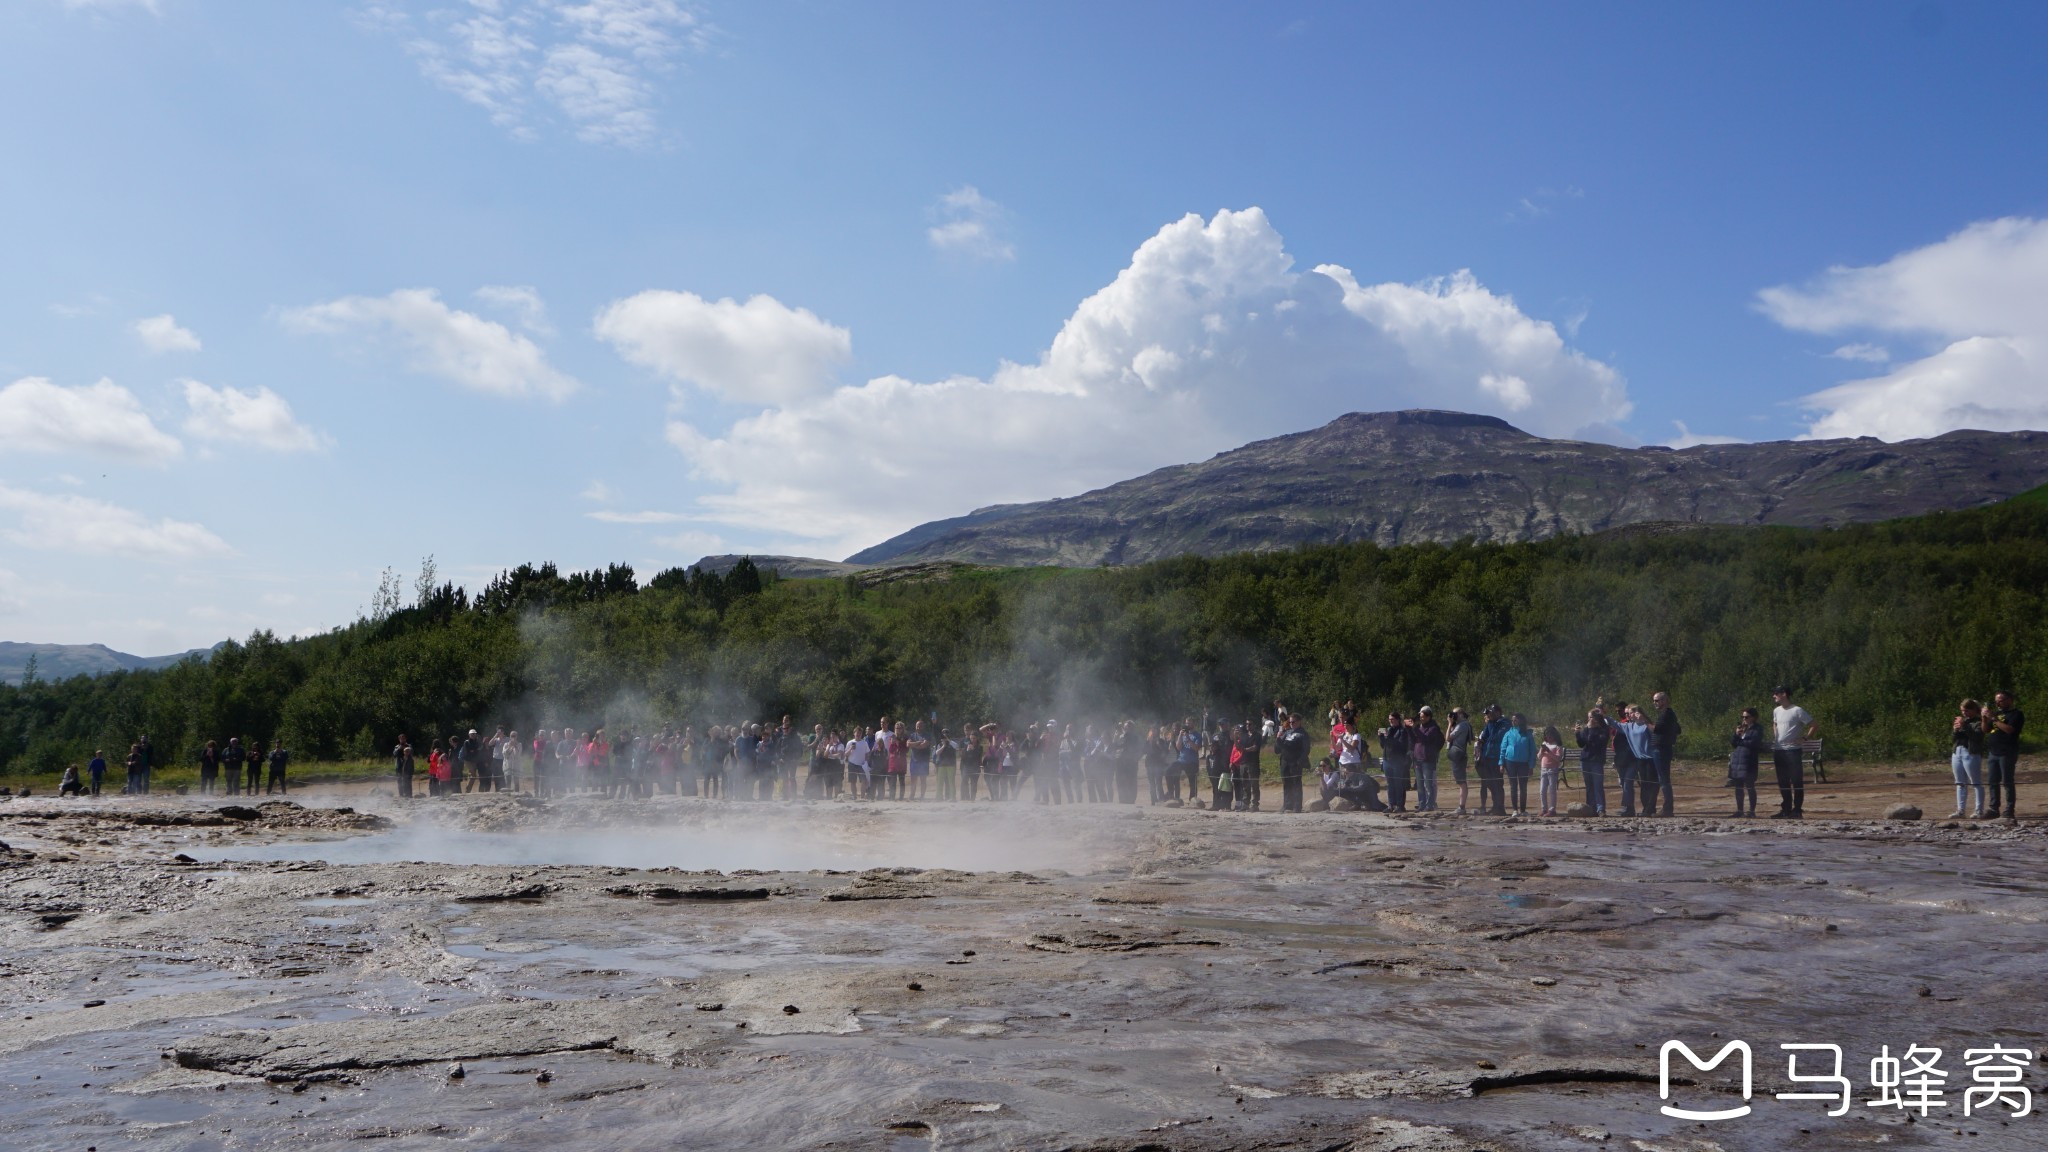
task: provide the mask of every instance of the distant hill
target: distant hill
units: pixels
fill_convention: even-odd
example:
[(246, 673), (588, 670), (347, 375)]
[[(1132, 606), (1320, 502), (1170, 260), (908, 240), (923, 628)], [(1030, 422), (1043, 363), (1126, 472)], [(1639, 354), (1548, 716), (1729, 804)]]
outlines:
[(96, 675), (114, 671), (150, 669), (172, 666), (189, 656), (208, 656), (212, 649), (200, 648), (165, 656), (141, 657), (117, 651), (100, 644), (72, 645), (0, 642), (0, 683), (19, 684), (31, 654), (36, 658), (38, 678), (47, 681), (63, 680), (78, 675)]
[(1654, 522), (1831, 526), (1990, 505), (2048, 484), (2048, 432), (1959, 432), (1890, 444), (1872, 438), (1639, 448), (1538, 438), (1494, 417), (1436, 410), (1346, 414), (1316, 430), (1259, 441), (1195, 464), (1170, 467), (1075, 497), (982, 509), (962, 517), (928, 523), (847, 558), (848, 564), (873, 566), (944, 560), (1000, 566), (1130, 564), (1182, 555), (1215, 555), (1351, 541), (1393, 544), (1461, 540), (1519, 541)]
[(689, 567), (724, 576), (743, 559), (750, 559), (763, 572), (774, 570), (785, 578), (806, 578), (840, 576), (862, 571), (867, 566), (813, 558), (776, 555), (739, 554), (722, 554), (703, 557)]

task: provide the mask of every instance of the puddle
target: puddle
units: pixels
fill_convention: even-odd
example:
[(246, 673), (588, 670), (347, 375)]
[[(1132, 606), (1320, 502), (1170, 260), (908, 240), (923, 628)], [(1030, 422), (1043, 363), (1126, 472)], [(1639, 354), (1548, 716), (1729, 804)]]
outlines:
[(192, 849), (208, 861), (322, 861), (338, 865), (410, 862), (495, 865), (584, 865), (642, 869), (802, 871), (816, 869), (855, 870), (888, 866), (981, 870), (1028, 870), (1073, 865), (1073, 851), (1065, 845), (1025, 839), (1010, 841), (970, 835), (882, 835), (834, 838), (830, 834), (780, 835), (766, 828), (756, 831), (678, 829), (672, 832), (605, 830), (601, 831), (491, 832), (416, 828), (347, 838)]
[(1502, 893), (1499, 898), (1511, 907), (1519, 909), (1546, 909), (1566, 906), (1570, 901), (1558, 898), (1538, 895), (1517, 893)]

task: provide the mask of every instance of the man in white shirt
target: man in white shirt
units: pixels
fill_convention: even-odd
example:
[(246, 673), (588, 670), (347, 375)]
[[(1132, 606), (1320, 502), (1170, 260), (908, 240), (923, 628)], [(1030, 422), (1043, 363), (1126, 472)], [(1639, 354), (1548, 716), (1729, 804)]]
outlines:
[(1815, 738), (1818, 724), (1806, 710), (1792, 703), (1790, 687), (1781, 684), (1773, 690), (1775, 705), (1773, 711), (1773, 758), (1778, 787), (1781, 794), (1781, 809), (1773, 818), (1798, 819), (1803, 817), (1804, 780), (1801, 741)]

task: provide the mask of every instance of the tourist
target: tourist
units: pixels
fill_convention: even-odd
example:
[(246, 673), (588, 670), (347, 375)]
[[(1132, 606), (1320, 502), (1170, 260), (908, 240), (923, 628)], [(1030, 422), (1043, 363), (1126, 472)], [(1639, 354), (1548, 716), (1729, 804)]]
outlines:
[(1636, 794), (1639, 782), (1638, 764), (1633, 745), (1620, 730), (1620, 723), (1628, 719), (1633, 707), (1624, 701), (1618, 701), (1609, 717), (1610, 747), (1613, 752), (1618, 786), (1623, 804), (1622, 817), (1636, 816)]
[[(1260, 808), (1260, 775), (1265, 772), (1260, 765), (1260, 732), (1246, 724), (1240, 724), (1231, 736), (1231, 789), (1239, 812), (1257, 812)], [(1130, 782), (1130, 799), (1137, 799), (1137, 778)]]
[(275, 740), (267, 758), (268, 768), (268, 777), (265, 789), (266, 795), (273, 791), (281, 795), (288, 794), (286, 775), (289, 756), (281, 737)]
[(1501, 762), (1501, 742), (1509, 726), (1498, 705), (1490, 704), (1483, 711), (1485, 723), (1479, 735), (1476, 771), (1479, 779), (1481, 795), (1479, 808), (1482, 813), (1497, 816), (1506, 816), (1505, 800)]
[(141, 748), (139, 742), (131, 745), (125, 761), (125, 766), (128, 782), (123, 794), (139, 795), (141, 787), (141, 771), (142, 759)]
[(1334, 760), (1326, 755), (1320, 759), (1319, 768), (1320, 794), (1325, 806), (1339, 797), (1343, 786), (1343, 774)]
[(1412, 735), (1399, 711), (1389, 712), (1386, 724), (1376, 732), (1376, 738), (1380, 744), (1382, 773), (1386, 780), (1388, 810), (1395, 812), (1405, 812), (1407, 795), (1410, 787), (1409, 756)]
[(1474, 738), (1468, 715), (1462, 707), (1454, 707), (1450, 714), (1451, 726), (1446, 735), (1445, 744), (1450, 771), (1459, 790), (1459, 799), (1456, 815), (1469, 814), (1469, 785), (1467, 773), (1469, 750)]
[(1311, 742), (1297, 715), (1287, 715), (1276, 741), (1281, 773), (1283, 812), (1303, 812), (1303, 778), (1307, 769)]
[(151, 792), (154, 757), (153, 746), (147, 733), (142, 733), (138, 739), (137, 746), (140, 758), (139, 774), (140, 784), (140, 793), (145, 795)]
[(1411, 728), (1410, 753), (1410, 769), (1417, 796), (1416, 811), (1437, 811), (1438, 759), (1445, 745), (1445, 735), (1435, 718), (1432, 707), (1424, 705), (1417, 713)]
[(1575, 730), (1575, 743), (1581, 751), (1580, 760), (1585, 789), (1585, 802), (1595, 816), (1604, 816), (1606, 812), (1605, 768), (1607, 755), (1613, 734), (1602, 708), (1597, 705), (1588, 711), (1585, 723)]
[(871, 749), (865, 728), (856, 726), (845, 747), (846, 783), (849, 795), (856, 799), (872, 798), (868, 772)]
[(1682, 732), (1682, 727), (1665, 691), (1653, 693), (1652, 702), (1657, 711), (1653, 727), (1654, 738), (1652, 747), (1655, 776), (1651, 804), (1661, 792), (1661, 813), (1652, 813), (1649, 802), (1645, 805), (1644, 816), (1659, 814), (1667, 818), (1674, 816), (1675, 798), (1673, 763), (1677, 739)]
[(208, 740), (201, 750), (199, 758), (199, 794), (203, 796), (213, 794), (217, 791), (217, 783), (221, 759), (221, 754), (216, 740)]
[(1363, 759), (1353, 763), (1345, 773), (1343, 785), (1338, 794), (1359, 810), (1386, 811), (1386, 805), (1379, 799), (1379, 784), (1365, 769)]
[(90, 780), (91, 795), (96, 798), (101, 796), (104, 777), (107, 770), (107, 764), (102, 752), (96, 748), (88, 765), (88, 773)]
[[(1638, 706), (1626, 705), (1622, 720), (1615, 726), (1626, 744), (1635, 766), (1633, 777), (1636, 798), (1641, 800), (1641, 816), (1652, 817), (1656, 815), (1655, 805), (1658, 792), (1654, 762), (1655, 730)], [(1636, 815), (1635, 804), (1624, 785), (1624, 816)]]
[(1804, 708), (1794, 704), (1790, 687), (1782, 684), (1774, 688), (1772, 753), (1777, 786), (1781, 796), (1781, 807), (1773, 818), (1786, 819), (1803, 819), (1804, 771), (1802, 741), (1816, 738), (1818, 724)]
[[(1971, 818), (1982, 819), (1986, 817), (1986, 791), (1983, 774), (1983, 762), (1986, 744), (1981, 705), (1976, 699), (1965, 699), (1960, 703), (1957, 715), (1952, 722), (1953, 751), (1951, 760), (1953, 776), (1956, 785), (1957, 807), (1949, 819)], [(1974, 792), (1974, 810), (1970, 801)]]
[(414, 759), (413, 750), (406, 736), (402, 733), (393, 749), (394, 773), (396, 794), (399, 799), (410, 799), (413, 795)]
[(1358, 786), (1352, 782), (1354, 777), (1365, 775), (1362, 762), (1362, 740), (1357, 732), (1341, 721), (1340, 716), (1337, 758), (1337, 768), (1346, 781), (1345, 787), (1354, 789)]
[(1082, 737), (1075, 733), (1072, 723), (1063, 724), (1056, 753), (1058, 760), (1057, 768), (1061, 789), (1067, 804), (1078, 804), (1084, 801), (1085, 782), (1081, 762), (1083, 751)]
[(1732, 749), (1727, 776), (1735, 792), (1735, 818), (1756, 817), (1756, 780), (1758, 775), (1760, 755), (1765, 739), (1756, 708), (1744, 708), (1731, 739)]
[(246, 777), (245, 789), (248, 795), (253, 796), (257, 794), (261, 781), (262, 771), (267, 759), (262, 741), (252, 741), (247, 744)]
[(1511, 716), (1507, 727), (1500, 738), (1499, 751), (1502, 773), (1508, 784), (1508, 809), (1519, 815), (1526, 815), (1527, 792), (1536, 750), (1535, 743), (1527, 729), (1525, 717), (1519, 711)]
[(907, 791), (904, 786), (907, 779), (909, 747), (904, 724), (898, 720), (890, 730), (886, 748), (886, 776), (885, 795), (891, 799), (902, 799)]
[(1185, 717), (1175, 735), (1175, 763), (1185, 782), (1188, 802), (1193, 803), (1199, 799), (1200, 763), (1203, 741), (1193, 717)]
[(77, 763), (66, 763), (60, 777), (58, 794), (60, 799), (70, 796), (84, 796), (85, 788)]
[(1542, 816), (1556, 816), (1564, 753), (1561, 735), (1555, 725), (1546, 725), (1537, 752), (1537, 762), (1539, 773), (1539, 809)]
[(1986, 733), (1985, 777), (1987, 786), (1990, 819), (2001, 816), (2001, 786), (2003, 791), (2003, 813), (2006, 819), (2016, 821), (2019, 817), (2016, 795), (2016, 772), (2018, 760), (2018, 744), (2024, 722), (2023, 712), (2018, 708), (2014, 694), (2008, 690), (1995, 693)]

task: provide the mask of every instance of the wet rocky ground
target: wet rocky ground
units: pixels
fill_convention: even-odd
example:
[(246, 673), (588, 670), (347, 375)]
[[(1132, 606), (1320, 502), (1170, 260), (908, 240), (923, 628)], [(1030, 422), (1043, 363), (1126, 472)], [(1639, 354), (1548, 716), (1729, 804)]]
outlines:
[[(388, 799), (235, 805), (191, 798), (0, 802), (0, 1148), (605, 1148), (1517, 1150), (1521, 1149), (2048, 1148), (2048, 1120), (1996, 1108), (1963, 1115), (1964, 1050), (1997, 1044), (2042, 1053), (2048, 825), (1935, 821), (1513, 820), (988, 805), (756, 804), (471, 796), (400, 806)], [(1704, 1124), (1659, 1113), (1658, 1049), (1675, 1038), (1706, 1055), (1737, 1038), (1755, 1050), (1753, 1113)], [(1917, 1044), (1943, 1049), (1947, 1105), (1925, 1115), (1868, 1107), (1871, 1057)], [(1839, 1043), (1857, 1096), (1848, 1116), (1773, 1096), (1789, 1089), (1781, 1043)], [(1710, 1109), (1739, 1105), (1739, 1079), (1680, 1066), (1671, 1104)]]

